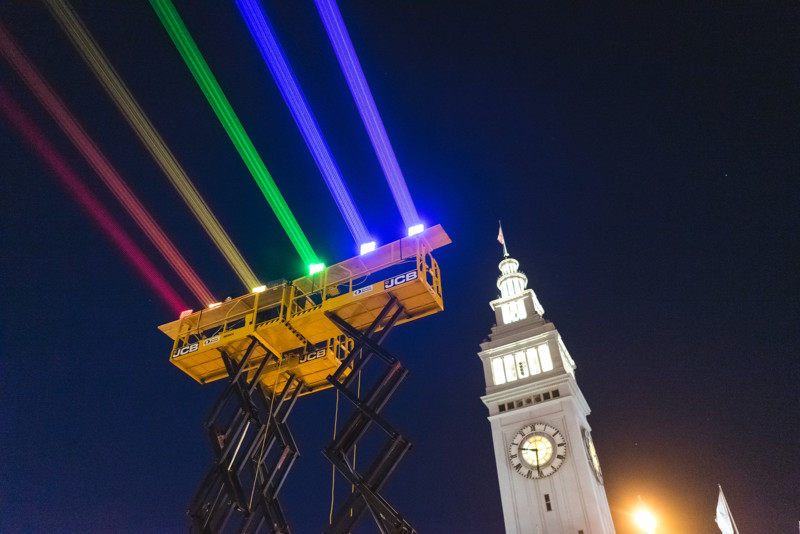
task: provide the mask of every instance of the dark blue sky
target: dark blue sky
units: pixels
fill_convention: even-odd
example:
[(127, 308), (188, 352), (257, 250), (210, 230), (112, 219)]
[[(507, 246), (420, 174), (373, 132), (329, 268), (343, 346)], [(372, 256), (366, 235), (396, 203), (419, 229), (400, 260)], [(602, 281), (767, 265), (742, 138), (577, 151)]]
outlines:
[[(441, 223), (455, 242), (437, 254), (444, 281), (446, 312), (397, 329), (388, 343), (412, 373), (386, 408), (386, 417), (416, 445), (387, 484), (388, 497), (420, 532), (501, 532), (502, 515), (477, 350), (495, 320), (487, 303), (497, 296), (497, 219), (502, 219), (508, 245), (578, 364), (577, 379), (593, 411), (590, 419), (618, 534), (636, 533), (627, 515), (640, 495), (663, 518), (659, 533), (718, 533), (712, 518), (720, 482), (741, 532), (794, 533), (800, 516), (800, 367), (797, 348), (800, 342), (800, 149), (800, 9), (796, 3), (704, 3), (597, 6), (578, 1), (555, 5), (357, 1), (339, 5), (418, 209), (430, 224)], [(175, 318), (132, 270), (6, 121), (0, 120), (1, 361), (0, 380), (0, 530), (4, 532), (179, 532), (186, 529), (185, 509), (212, 460), (201, 424), (221, 385), (199, 386), (169, 363), (170, 340), (155, 328)], [(74, 6), (257, 274), (264, 280), (302, 276), (302, 265), (151, 8), (146, 3), (80, 2)], [(351, 238), (236, 8), (220, 3), (179, 2), (176, 6), (316, 251), (330, 265), (354, 254)], [(0, 2), (0, 19), (119, 169), (215, 294), (238, 296), (244, 290), (45, 9), (27, 1)], [(385, 243), (397, 239), (403, 226), (311, 0), (268, 3), (267, 12), (369, 228)], [(333, 394), (329, 391), (299, 402), (289, 421), (303, 454), (282, 495), (289, 521), (299, 533), (321, 531), (328, 518), (331, 474), (319, 451), (333, 431)], [(10, 68), (0, 59), (0, 79), (186, 299), (192, 298)], [(359, 532), (376, 531), (368, 519)]]

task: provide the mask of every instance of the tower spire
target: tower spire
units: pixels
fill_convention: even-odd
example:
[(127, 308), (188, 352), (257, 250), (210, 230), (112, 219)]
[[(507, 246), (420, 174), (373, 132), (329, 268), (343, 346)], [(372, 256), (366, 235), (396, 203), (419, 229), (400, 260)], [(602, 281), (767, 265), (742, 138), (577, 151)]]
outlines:
[(505, 242), (501, 224), (500, 226), (497, 240), (503, 245), (504, 259), (498, 264), (501, 274), (497, 281), (497, 286), (501, 293), (500, 298), (489, 303), (498, 315), (498, 324), (509, 324), (526, 318), (533, 314), (544, 315), (544, 310), (532, 289), (527, 289), (528, 280), (526, 275), (519, 270), (519, 262), (515, 259), (510, 257)]
[(504, 258), (508, 258), (509, 254), (507, 250), (503, 234), (501, 221), (499, 221), (499, 231), (497, 239), (503, 246)]

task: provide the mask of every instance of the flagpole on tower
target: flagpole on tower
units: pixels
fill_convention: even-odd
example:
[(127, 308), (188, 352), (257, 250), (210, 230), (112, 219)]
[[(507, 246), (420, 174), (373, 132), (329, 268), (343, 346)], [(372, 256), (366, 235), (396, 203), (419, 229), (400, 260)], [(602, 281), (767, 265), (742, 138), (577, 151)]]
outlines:
[(506, 246), (502, 230), (502, 225), (500, 220), (499, 222), (499, 233), (497, 238), (499, 242), (503, 245), (504, 258), (508, 258), (509, 256)]
[(715, 521), (723, 534), (740, 534), (731, 513), (720, 484), (718, 484), (719, 490), (719, 494), (716, 512), (716, 516)]

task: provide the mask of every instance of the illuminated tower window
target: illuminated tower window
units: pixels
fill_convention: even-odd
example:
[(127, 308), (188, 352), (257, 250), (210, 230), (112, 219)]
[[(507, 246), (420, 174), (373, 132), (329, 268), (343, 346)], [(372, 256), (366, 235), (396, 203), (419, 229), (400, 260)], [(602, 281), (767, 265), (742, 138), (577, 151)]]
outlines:
[(528, 349), (527, 353), (530, 366), (532, 370), (532, 374), (536, 374), (549, 371), (553, 369), (553, 364), (551, 354), (547, 344), (542, 344)]
[(494, 358), (491, 362), (492, 367), (493, 379), (495, 385), (500, 385), (506, 382), (503, 363), (502, 358)]
[(527, 318), (527, 313), (523, 300), (517, 300), (502, 305), (503, 320), (505, 325)]
[(525, 351), (520, 351), (491, 359), (491, 365), (493, 380), (495, 385), (500, 385), (552, 370), (553, 366), (552, 357), (547, 343), (526, 349)]
[(516, 369), (515, 360), (513, 355), (507, 355), (503, 357), (505, 369), (506, 382), (509, 382), (517, 380), (517, 376)]

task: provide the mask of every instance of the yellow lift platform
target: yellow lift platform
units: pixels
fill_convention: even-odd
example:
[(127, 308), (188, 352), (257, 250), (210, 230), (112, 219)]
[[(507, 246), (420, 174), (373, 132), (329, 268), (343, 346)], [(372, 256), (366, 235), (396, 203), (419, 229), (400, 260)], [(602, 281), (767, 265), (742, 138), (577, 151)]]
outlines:
[(292, 281), (269, 285), (254, 292), (188, 315), (158, 328), (174, 340), (170, 361), (201, 384), (229, 377), (224, 356), (238, 364), (246, 359), (242, 372), (253, 375), (263, 362), (258, 381), (269, 391), (279, 391), (291, 375), (305, 384), (304, 392), (308, 393), (331, 387), (326, 377), (335, 372), (352, 348), (352, 341), (329, 315), (333, 314), (361, 332), (367, 329), (393, 297), (404, 311), (397, 324), (408, 322), (443, 310), (440, 270), (430, 252), (452, 242), (439, 224), (418, 234), (384, 245), (371, 252), (328, 267), (321, 272)]

